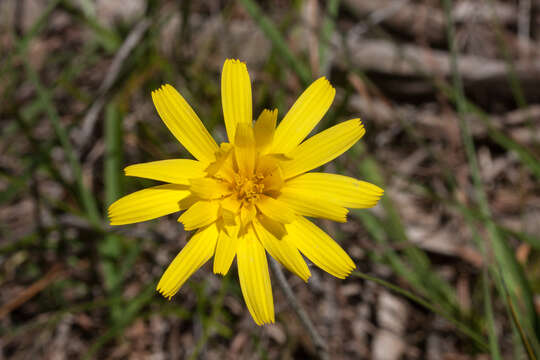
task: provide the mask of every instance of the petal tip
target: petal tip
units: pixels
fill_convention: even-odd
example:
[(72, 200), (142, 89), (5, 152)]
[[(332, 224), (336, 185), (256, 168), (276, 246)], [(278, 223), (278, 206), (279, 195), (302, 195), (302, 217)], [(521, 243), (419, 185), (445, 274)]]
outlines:
[(156, 89), (151, 92), (153, 96), (154, 95), (158, 95), (163, 91), (164, 91), (167, 86), (171, 86), (172, 87), (171, 85), (167, 84), (163, 84), (161, 85)]
[(336, 90), (332, 85), (330, 81), (324, 76), (323, 76), (314, 81), (320, 83), (320, 86), (329, 88), (329, 91), (335, 95)]
[(345, 210), (341, 216), (341, 213), (339, 217), (336, 217), (336, 221), (341, 223), (345, 223), (349, 221), (348, 220), (349, 210), (346, 208), (344, 208)]
[(232, 58), (228, 58), (225, 60), (225, 64), (238, 65), (246, 65), (246, 63), (238, 59)]
[(363, 128), (364, 128), (364, 125), (360, 118), (353, 118), (355, 119), (351, 119), (350, 121), (355, 123), (358, 127)]
[(268, 319), (254, 319), (255, 323), (259, 326), (271, 325), (275, 323), (275, 318), (272, 313), (272, 317)]

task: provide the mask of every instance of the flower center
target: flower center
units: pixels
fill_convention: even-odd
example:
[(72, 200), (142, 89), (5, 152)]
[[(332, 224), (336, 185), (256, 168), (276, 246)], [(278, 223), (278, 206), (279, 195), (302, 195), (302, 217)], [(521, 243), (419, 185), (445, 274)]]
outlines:
[(236, 194), (238, 199), (243, 203), (257, 201), (260, 197), (264, 190), (264, 186), (263, 182), (264, 178), (263, 176), (257, 174), (250, 177), (243, 176), (237, 173), (234, 177), (233, 190)]

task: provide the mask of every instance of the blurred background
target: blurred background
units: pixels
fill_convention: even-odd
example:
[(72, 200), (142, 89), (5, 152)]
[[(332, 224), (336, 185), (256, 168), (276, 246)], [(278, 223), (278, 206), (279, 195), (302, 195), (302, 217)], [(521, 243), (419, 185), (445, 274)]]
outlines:
[(386, 189), (384, 199), (373, 209), (351, 211), (347, 224), (319, 222), (354, 258), (359, 270), (345, 280), (336, 279), (312, 266), (312, 277), (308, 284), (286, 272), (291, 288), (308, 312), (334, 359), (537, 359), (540, 355), (538, 317), (540, 306), (540, 2), (533, 0), (344, 0), (209, 1), (2, 0), (0, 10), (0, 359), (311, 359), (320, 356), (273, 277), (276, 325), (256, 327), (241, 297), (235, 266), (225, 278), (212, 274), (210, 261), (169, 302), (154, 291), (157, 280), (188, 237), (174, 215), (143, 223), (111, 228), (106, 218), (106, 206), (123, 195), (156, 184), (148, 180), (123, 177), (122, 168), (133, 163), (189, 156), (163, 125), (152, 104), (150, 92), (167, 81), (183, 94), (218, 141), (225, 140), (220, 94), (220, 71), (225, 58), (239, 58), (247, 63), (253, 86), (254, 115), (264, 108), (279, 108), (280, 119), (307, 85), (319, 76), (326, 75), (337, 89), (336, 100), (317, 130), (360, 115), (368, 131), (360, 143), (323, 169), (368, 180)]

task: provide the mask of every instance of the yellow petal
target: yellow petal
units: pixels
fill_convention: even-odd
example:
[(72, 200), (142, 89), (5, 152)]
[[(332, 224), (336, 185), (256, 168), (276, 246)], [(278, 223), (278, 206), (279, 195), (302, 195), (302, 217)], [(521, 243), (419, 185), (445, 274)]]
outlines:
[(179, 202), (180, 210), (185, 210), (189, 208), (202, 199), (190, 192), (190, 196), (187, 197), (183, 199)]
[(199, 201), (194, 204), (179, 217), (178, 221), (184, 224), (184, 229), (187, 231), (196, 229), (207, 225), (211, 223), (216, 221), (218, 217), (219, 203), (215, 201)]
[(251, 125), (253, 120), (252, 113), (252, 99), (250, 78), (247, 69), (246, 64), (238, 60), (227, 59), (223, 66), (221, 84), (222, 105), (227, 134), (231, 143), (235, 138), (235, 133), (238, 123), (246, 123)]
[(306, 263), (296, 247), (292, 246), (287, 236), (280, 240), (273, 236), (256, 218), (253, 222), (256, 233), (263, 246), (269, 253), (273, 257), (277, 260), (284, 266), (303, 280), (307, 282), (307, 281), (311, 275)]
[(318, 218), (324, 218), (340, 222), (346, 222), (348, 210), (347, 209), (332, 202), (330, 198), (323, 196), (319, 196), (305, 189), (284, 187), (282, 188), (278, 199), (285, 203), (290, 208), (299, 215)]
[(264, 155), (258, 157), (256, 173), (263, 178), (264, 191), (278, 190), (282, 187), (283, 183), (283, 178), (281, 169), (279, 165), (279, 160), (275, 157), (271, 155)]
[(241, 203), (235, 195), (230, 195), (232, 196), (227, 197), (220, 202), (221, 208), (221, 214), (225, 222), (229, 224), (234, 223), (240, 209)]
[(181, 210), (179, 202), (191, 194), (184, 185), (167, 184), (149, 188), (132, 193), (119, 199), (109, 206), (108, 213), (111, 225), (120, 225), (134, 223), (149, 220), (176, 212)]
[(185, 148), (198, 160), (209, 163), (215, 160), (215, 153), (218, 149), (218, 146), (201, 121), (183, 97), (170, 85), (166, 84), (159, 89), (152, 92), (152, 98), (156, 108), (161, 118), (172, 133)]
[(325, 78), (321, 77), (310, 85), (297, 100), (285, 116), (279, 125), (275, 134), (271, 152), (274, 153), (287, 153), (294, 149), (313, 129), (322, 118), (330, 106), (335, 96), (335, 90)]
[(316, 265), (325, 271), (338, 278), (346, 278), (356, 267), (353, 261), (347, 254), (334, 240), (318, 227), (305, 218), (299, 216), (295, 222), (286, 225), (288, 234), (285, 238)]
[(249, 175), (253, 174), (255, 166), (255, 142), (253, 130), (251, 123), (248, 124), (244, 123), (238, 123), (235, 135), (235, 154), (239, 172), (244, 175)]
[(364, 135), (365, 130), (359, 119), (353, 119), (334, 126), (313, 136), (301, 144), (294, 150), (288, 154), (293, 160), (282, 162), (283, 175), (285, 179), (292, 177), (320, 166), (334, 159), (346, 151), (360, 139)]
[(171, 263), (162, 276), (157, 286), (157, 291), (161, 293), (164, 297), (170, 298), (177, 293), (180, 288), (190, 276), (210, 259), (214, 253), (218, 236), (218, 231), (216, 225), (212, 224), (205, 228), (197, 231)]
[(288, 180), (283, 187), (290, 190), (295, 190), (310, 194), (311, 196), (335, 203), (337, 205), (350, 208), (367, 208), (375, 206), (382, 195), (384, 191), (377, 186), (364, 181), (357, 180), (351, 177), (334, 174), (322, 173), (306, 173)]
[(242, 227), (244, 228), (248, 226), (256, 215), (257, 214), (256, 207), (251, 203), (247, 203), (249, 204), (244, 204), (240, 210), (240, 219)]
[(225, 231), (220, 231), (216, 248), (213, 267), (213, 273), (219, 274), (226, 275), (228, 272), (236, 254), (236, 249), (238, 241), (235, 234), (228, 235)]
[(167, 182), (177, 184), (189, 185), (189, 179), (201, 177), (205, 176), (205, 169), (207, 164), (195, 160), (183, 159), (170, 159), (151, 162), (135, 164), (129, 166), (124, 169), (126, 176), (133, 176)]
[(287, 234), (286, 228), (285, 228), (284, 224), (273, 220), (262, 214), (257, 215), (257, 219), (260, 223), (268, 231), (276, 238), (280, 240)]
[(259, 325), (274, 322), (274, 308), (268, 266), (265, 251), (255, 234), (251, 225), (246, 234), (239, 239), (237, 251), (237, 261), (239, 277), (242, 293), (249, 311), (255, 322)]
[(256, 145), (257, 150), (261, 153), (265, 153), (265, 151), (272, 143), (274, 136), (278, 113), (277, 109), (272, 110), (264, 109), (257, 120), (254, 125), (254, 134)]
[(235, 239), (239, 237), (240, 229), (241, 222), (240, 221), (239, 215), (236, 215), (232, 222), (228, 223), (227, 222), (220, 219), (218, 223), (221, 227), (220, 229), (224, 231), (230, 237)]
[(275, 156), (271, 155), (263, 155), (258, 158), (257, 165), (257, 170), (256, 168), (257, 174), (258, 174), (264, 177), (268, 176), (270, 174), (276, 170), (279, 166), (279, 161)]
[(236, 173), (234, 169), (234, 156), (232, 156), (233, 152), (233, 146), (228, 143), (221, 143), (219, 151), (216, 154), (217, 159), (207, 167), (206, 172), (211, 176), (231, 182), (234, 181), (234, 177)]
[(262, 195), (260, 199), (256, 203), (257, 207), (261, 212), (272, 220), (282, 223), (289, 223), (295, 220), (295, 213), (284, 202), (265, 195)]
[(230, 194), (231, 192), (230, 186), (226, 182), (206, 177), (194, 179), (190, 179), (190, 191), (195, 195), (203, 199), (218, 199), (226, 196)]

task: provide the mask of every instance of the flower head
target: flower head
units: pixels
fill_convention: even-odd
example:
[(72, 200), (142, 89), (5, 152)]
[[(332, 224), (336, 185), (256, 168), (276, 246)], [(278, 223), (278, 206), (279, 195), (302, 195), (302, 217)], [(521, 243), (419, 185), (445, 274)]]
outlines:
[(322, 230), (304, 217), (324, 218), (345, 223), (348, 208), (367, 208), (375, 205), (384, 192), (378, 186), (346, 176), (315, 172), (308, 172), (332, 160), (347, 150), (363, 136), (366, 131), (358, 118), (343, 122), (304, 140), (322, 118), (333, 101), (335, 90), (323, 76), (308, 87), (277, 126), (277, 110), (264, 110), (253, 124), (250, 78), (245, 64), (237, 60), (226, 60), (222, 71), (221, 88), (224, 119), (229, 141), (218, 146), (188, 103), (171, 85), (165, 85), (152, 93), (152, 99), (161, 118), (172, 133), (196, 159), (172, 159), (132, 165), (125, 169), (126, 175), (152, 179), (168, 183), (139, 191), (123, 197), (109, 207), (111, 225), (128, 224), (152, 219), (179, 211), (184, 211), (178, 219), (186, 230), (198, 230), (167, 268), (156, 289), (167, 298), (171, 298), (191, 275), (214, 255), (213, 272), (225, 275), (236, 256), (241, 289), (249, 311), (258, 325), (274, 322), (273, 301), (266, 252), (306, 282), (311, 274), (302, 254), (323, 270), (339, 278), (345, 278), (356, 266), (342, 248)]

